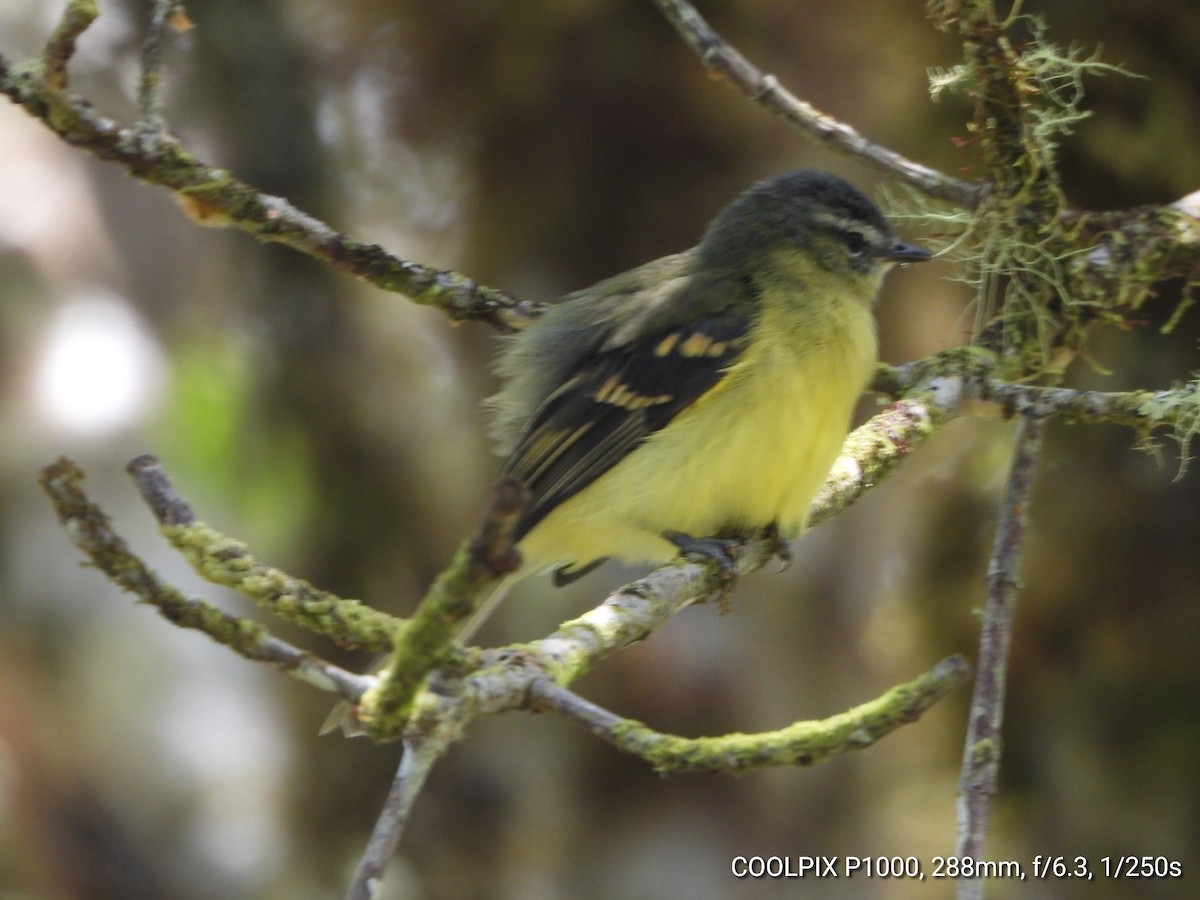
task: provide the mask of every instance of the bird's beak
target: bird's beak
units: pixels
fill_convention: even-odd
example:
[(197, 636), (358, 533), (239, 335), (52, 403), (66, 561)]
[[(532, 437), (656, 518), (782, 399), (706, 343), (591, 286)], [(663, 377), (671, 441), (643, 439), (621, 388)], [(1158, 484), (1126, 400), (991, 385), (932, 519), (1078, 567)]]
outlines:
[(926, 261), (932, 258), (932, 253), (925, 248), (898, 240), (888, 249), (881, 254), (882, 258), (893, 262), (910, 263)]

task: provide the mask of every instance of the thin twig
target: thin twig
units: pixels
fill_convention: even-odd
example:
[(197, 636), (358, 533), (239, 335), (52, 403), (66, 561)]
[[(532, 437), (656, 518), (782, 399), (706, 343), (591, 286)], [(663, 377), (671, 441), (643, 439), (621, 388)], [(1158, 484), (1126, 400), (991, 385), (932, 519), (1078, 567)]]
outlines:
[(181, 13), (183, 5), (182, 0), (155, 0), (154, 9), (141, 49), (141, 71), (138, 93), (140, 120), (137, 128), (145, 138), (157, 137), (166, 131), (163, 110), (161, 83), (162, 53), (163, 39), (169, 24)]
[(389, 861), (395, 853), (426, 779), (435, 765), (483, 711), (472, 690), (464, 690), (461, 682), (442, 690), (426, 692), (404, 731), (404, 752), (384, 804), (362, 855), (345, 900), (372, 900), (377, 897)]
[(979, 186), (956, 179), (906, 158), (865, 138), (851, 127), (822, 113), (781, 86), (775, 77), (763, 73), (711, 28), (694, 7), (685, 0), (654, 0), (656, 5), (710, 72), (723, 76), (739, 91), (795, 126), (810, 137), (837, 151), (860, 158), (884, 172), (898, 177), (928, 196), (971, 208), (980, 196)]
[(70, 0), (43, 50), (43, 77), (50, 90), (63, 91), (68, 87), (69, 81), (68, 65), (75, 52), (78, 38), (92, 23), (98, 15), (98, 10), (95, 0)]
[[(1020, 585), (1018, 573), (1034, 473), (1041, 445), (1044, 421), (1040, 418), (1021, 417), (1016, 428), (1014, 456), (1001, 509), (987, 575), (987, 592), (981, 629), (979, 658), (965, 746), (958, 798), (958, 836), (956, 854), (959, 858), (981, 860), (992, 795), (996, 792), (1002, 748), (1003, 708), (1015, 602)], [(958, 885), (958, 900), (974, 900), (983, 896), (981, 878), (961, 878)]]
[(165, 470), (157, 458), (149, 454), (143, 454), (130, 461), (126, 466), (126, 470), (138, 488), (144, 501), (150, 508), (158, 522), (163, 525), (192, 525), (197, 520), (191, 507), (176, 491)]
[(186, 557), (196, 572), (207, 580), (235, 590), (258, 605), (315, 633), (323, 635), (346, 647), (377, 652), (391, 649), (402, 620), (354, 600), (340, 597), (257, 560), (243, 543), (227, 536), (197, 520), (189, 505), (177, 494), (160, 462), (152, 455), (142, 455), (130, 462), (127, 468), (147, 504), (160, 522), (162, 535)]
[(384, 874), (408, 823), (409, 817), (434, 764), (441, 758), (446, 746), (424, 740), (405, 740), (403, 755), (380, 812), (346, 894), (346, 900), (373, 900), (378, 897)]
[(40, 482), (50, 497), (66, 533), (78, 549), (114, 583), (155, 607), (164, 618), (181, 627), (199, 630), (249, 660), (271, 663), (296, 678), (324, 690), (334, 692), (351, 701), (356, 701), (371, 684), (371, 680), (347, 671), (273, 636), (256, 622), (232, 616), (201, 600), (190, 597), (164, 581), (132, 551), (122, 537), (114, 531), (106, 514), (87, 497), (82, 488), (84, 473), (70, 460), (64, 458), (42, 469)]

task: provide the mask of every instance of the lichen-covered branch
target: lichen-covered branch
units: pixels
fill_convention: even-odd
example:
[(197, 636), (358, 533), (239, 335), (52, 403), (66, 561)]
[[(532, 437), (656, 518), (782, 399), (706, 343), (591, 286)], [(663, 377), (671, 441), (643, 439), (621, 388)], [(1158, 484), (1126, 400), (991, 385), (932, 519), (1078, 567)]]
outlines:
[(932, 391), (914, 391), (912, 395), (892, 404), (849, 435), (824, 485), (815, 498), (809, 514), (809, 526), (816, 525), (844, 509), (892, 473), (916, 446), (932, 435), (941, 425), (955, 414), (956, 406), (953, 400), (942, 400)]
[(928, 8), (935, 25), (962, 38), (964, 63), (934, 76), (934, 91), (957, 90), (971, 98), (975, 108), (963, 144), (972, 149), (989, 189), (970, 215), (941, 214), (942, 223), (960, 225), (952, 250), (977, 291), (978, 327), (976, 343), (997, 353), (1001, 375), (1010, 382), (1057, 382), (1071, 361), (1081, 355), (1096, 324), (1126, 322), (1164, 278), (1182, 276), (1194, 285), (1200, 280), (1200, 228), (1185, 203), (1098, 213), (1070, 208), (1057, 169), (1057, 145), (1088, 112), (1081, 105), (1085, 75), (1125, 73), (1075, 49), (1052, 45), (1041, 20), (1014, 12), (1002, 20), (992, 3), (981, 0), (928, 0)]
[(98, 15), (96, 0), (70, 0), (45, 45), (41, 62), (43, 77), (49, 89), (55, 91), (64, 91), (69, 83), (68, 63), (74, 55), (78, 38), (94, 21)]
[(156, 608), (163, 617), (180, 627), (198, 630), (247, 659), (272, 664), (293, 676), (323, 690), (336, 692), (352, 702), (358, 699), (370, 684), (369, 680), (344, 670), (273, 636), (258, 623), (230, 615), (201, 600), (189, 597), (163, 580), (135, 554), (114, 530), (106, 514), (88, 499), (82, 488), (84, 473), (70, 460), (63, 458), (41, 470), (40, 483), (49, 496), (67, 535), (79, 550), (114, 583)]
[(510, 537), (520, 514), (528, 502), (528, 489), (511, 479), (500, 480), (474, 534), (462, 544), (451, 563), (436, 579), (414, 613), (398, 633), (378, 682), (363, 698), (354, 714), (367, 733), (376, 740), (393, 740), (401, 736), (410, 719), (411, 705), (426, 677), (433, 669), (451, 662), (448, 655), (461, 628), (504, 577), (520, 565)]
[(155, 0), (153, 13), (143, 41), (141, 53), (141, 73), (139, 82), (138, 101), (140, 120), (138, 124), (139, 131), (148, 136), (165, 133), (166, 125), (162, 112), (163, 108), (161, 76), (163, 41), (169, 27), (184, 31), (191, 26), (185, 14), (182, 0)]
[[(637, 754), (662, 771), (737, 771), (779, 765), (813, 765), (849, 750), (863, 748), (903, 724), (911, 722), (966, 679), (969, 669), (960, 657), (951, 657), (914, 682), (893, 688), (883, 696), (830, 719), (797, 723), (774, 732), (695, 739), (673, 738), (604, 711), (562, 688), (600, 659), (646, 636), (692, 598), (718, 592), (715, 575), (704, 564), (671, 565), (609, 597), (601, 606), (564, 625), (551, 636), (527, 644), (480, 651), (472, 661), (472, 671), (434, 671), (429, 684), (415, 696), (404, 731), (405, 758), (360, 864), (348, 898), (368, 898), (367, 886), (380, 875), (403, 830), (416, 794), (433, 764), (481, 716), (516, 709), (553, 710), (581, 721), (625, 751)], [(772, 555), (766, 543), (761, 547), (763, 559)]]
[[(873, 387), (886, 394), (914, 399), (927, 396), (937, 412), (929, 425), (961, 413), (967, 400), (994, 404), (995, 412), (1006, 416), (1019, 415), (1037, 418), (1054, 417), (1071, 424), (1117, 424), (1127, 426), (1144, 438), (1159, 427), (1169, 427), (1185, 451), (1200, 429), (1200, 377), (1170, 390), (1109, 392), (1011, 383), (993, 375), (997, 367), (994, 356), (973, 348), (960, 348), (897, 367), (881, 366)], [(875, 430), (873, 419), (847, 440), (850, 459), (840, 459), (824, 492), (829, 493), (841, 472), (855, 473), (857, 462), (870, 454), (849, 449), (852, 442), (861, 444), (860, 431), (865, 437)], [(890, 448), (883, 435), (866, 438), (881, 442), (885, 455)], [(978, 412), (978, 402), (970, 408)]]
[[(909, 722), (965, 679), (966, 665), (958, 658), (945, 661), (930, 673), (856, 709), (822, 722), (803, 722), (766, 734), (694, 739), (672, 738), (603, 712), (603, 726), (586, 700), (558, 691), (607, 655), (644, 638), (684, 604), (723, 591), (712, 565), (698, 562), (666, 567), (609, 598), (605, 603), (539, 642), (469, 653), (450, 646), (456, 627), (474, 610), (478, 596), (513, 564), (510, 529), (526, 498), (521, 487), (501, 481), (490, 509), (454, 566), (425, 601), (423, 610), (396, 637), (394, 658), (381, 678), (353, 675), (271, 636), (260, 625), (231, 616), (164, 583), (133, 554), (79, 487), (84, 474), (66, 459), (45, 468), (41, 479), (72, 541), (114, 581), (155, 606), (174, 623), (201, 630), (247, 658), (274, 663), (295, 676), (359, 704), (360, 719), (375, 739), (404, 738), (405, 755), (348, 897), (370, 897), (400, 837), (416, 797), (431, 767), (478, 716), (527, 707), (552, 708), (584, 721), (626, 750), (640, 754), (659, 769), (731, 771), (774, 765), (813, 765), (841, 752), (866, 746), (900, 725)], [(304, 607), (349, 604), (254, 562), (241, 545), (215, 534), (180, 542), (202, 574), (258, 599), (272, 595), (270, 608), (313, 630), (325, 632), (324, 617)], [(177, 494), (157, 459), (142, 455), (128, 467), (146, 502), (168, 535), (204, 536), (189, 504)], [(738, 563), (743, 570), (759, 566), (775, 552), (771, 539), (749, 542)], [(288, 585), (286, 601), (253, 585), (256, 580)], [(424, 622), (432, 643), (409, 643), (413, 622)]]
[[(1095, 324), (1127, 321), (1164, 278), (1178, 275), (1193, 289), (1200, 283), (1200, 191), (1166, 206), (1104, 212), (1071, 209), (1056, 169), (1056, 142), (1081, 116), (1081, 77), (1111, 68), (1049, 44), (1039, 23), (1014, 12), (1002, 20), (988, 0), (928, 0), (930, 18), (964, 43), (963, 65), (939, 76), (938, 89), (961, 87), (975, 106), (963, 143), (975, 152), (979, 182), (962, 181), (903, 158), (813, 108), (760, 71), (710, 27), (687, 0), (654, 1), (710, 71), (823, 145), (858, 157), (930, 197), (959, 206), (943, 220), (958, 225), (956, 249), (985, 309), (976, 346), (881, 371), (876, 386), (896, 400), (847, 438), (842, 455), (810, 513), (810, 525), (832, 516), (879, 483), (946, 421), (980, 408), (1019, 418), (1017, 446), (988, 574), (980, 658), (960, 791), (959, 856), (979, 859), (999, 764), (1004, 685), (1022, 538), (1043, 423), (1051, 415), (1073, 422), (1120, 422), (1144, 434), (1168, 424), (1184, 442), (1200, 429), (1200, 379), (1169, 391), (1095, 392), (1058, 387), (1066, 365), (1083, 353)], [(350, 891), (353, 898), (373, 897), (425, 778), (442, 755), (480, 716), (516, 709), (553, 709), (661, 770), (740, 771), (770, 765), (808, 765), (869, 743), (922, 713), (966, 677), (966, 663), (956, 657), (878, 699), (823, 722), (799, 722), (774, 732), (692, 739), (663, 734), (593, 705), (566, 687), (607, 657), (650, 635), (681, 608), (724, 593), (712, 565), (687, 560), (657, 570), (541, 640), (487, 651), (455, 643), (462, 625), (516, 563), (510, 529), (525, 500), (519, 486), (501, 482), (484, 517), (409, 620), (396, 619), (265, 566), (240, 543), (200, 523), (155, 459), (141, 456), (129, 469), (165, 534), (201, 574), (283, 617), (341, 643), (390, 654), (379, 675), (354, 676), (166, 584), (131, 551), (80, 489), (81, 472), (66, 459), (46, 468), (41, 479), (72, 542), (108, 576), (181, 626), (200, 630), (249, 659), (266, 661), (355, 703), (358, 721), (374, 740), (404, 740), (405, 756)], [(71, 0), (39, 57), (14, 66), (0, 56), (0, 90), (66, 141), (148, 183), (165, 187), (199, 224), (239, 228), (264, 241), (275, 241), (458, 319), (477, 319), (508, 331), (528, 324), (541, 308), (462, 276), (396, 258), (377, 245), (360, 243), (297, 208), (197, 159), (169, 131), (162, 115), (163, 50), (172, 29), (187, 28), (180, 0), (156, 0), (142, 49), (137, 123), (120, 126), (68, 89), (75, 44), (97, 15), (95, 0)], [(741, 547), (738, 573), (760, 567), (776, 552), (766, 535)], [(963, 881), (963, 896), (976, 896), (979, 884)]]
[(133, 127), (124, 127), (98, 113), (86, 100), (68, 91), (68, 65), (78, 38), (96, 17), (95, 0), (71, 0), (42, 57), (14, 65), (0, 55), (0, 91), (65, 140), (103, 160), (117, 164), (137, 180), (169, 189), (183, 208), (200, 225), (240, 228), (265, 242), (279, 242), (386, 290), (405, 294), (415, 302), (439, 308), (454, 320), (481, 320), (505, 331), (525, 327), (541, 307), (451, 271), (439, 270), (393, 256), (377, 245), (358, 242), (302, 211), (283, 198), (263, 193), (229, 173), (197, 159), (166, 131), (159, 114), (160, 44), (164, 29), (158, 13), (169, 21), (171, 2), (156, 8), (155, 28), (144, 49), (140, 96), (142, 120)]
[(227, 536), (196, 519), (189, 505), (176, 493), (160, 463), (153, 456), (143, 455), (130, 462), (128, 470), (160, 524), (160, 531), (169, 542), (186, 557), (197, 573), (213, 583), (232, 588), (258, 605), (315, 633), (327, 636), (344, 647), (378, 652), (392, 647), (402, 621), (358, 601), (339, 597), (258, 561), (243, 543)]
[[(997, 786), (1002, 748), (1003, 709), (1015, 603), (1020, 584), (1019, 568), (1034, 474), (1042, 440), (1043, 420), (1025, 416), (1017, 425), (1014, 457), (999, 518), (987, 575), (987, 593), (981, 626), (980, 649), (965, 746), (958, 802), (958, 836), (956, 855), (962, 859), (982, 860), (984, 838), (993, 794)], [(961, 878), (957, 887), (960, 900), (983, 897), (981, 878)]]
[(616, 716), (546, 678), (534, 681), (530, 691), (534, 706), (550, 708), (584, 724), (592, 733), (615, 745), (618, 749), (644, 759), (660, 772), (739, 772), (766, 767), (789, 766), (811, 766), (848, 751), (866, 748), (901, 725), (915, 721), (929, 708), (966, 680), (970, 669), (961, 657), (953, 656), (911, 683), (896, 686), (880, 697), (825, 720), (797, 722), (775, 731), (752, 734), (730, 734), (714, 737), (688, 738), (657, 732), (641, 723)]
[[(724, 596), (726, 588), (713, 562), (694, 560), (677, 560), (614, 592), (598, 606), (578, 617), (564, 623), (552, 634), (536, 641), (508, 649), (520, 654), (530, 655), (550, 678), (561, 685), (569, 684), (613, 653), (646, 639), (673, 615), (691, 604)], [(776, 549), (772, 541), (756, 539), (748, 541), (741, 547), (736, 564), (737, 572), (743, 574), (758, 569), (775, 555)]]
[(164, 537), (186, 557), (196, 572), (211, 582), (231, 588), (282, 618), (330, 638), (345, 648), (378, 652), (392, 647), (402, 621), (356, 600), (341, 598), (257, 560), (244, 543), (221, 533), (199, 520), (188, 524), (164, 525), (159, 528)]

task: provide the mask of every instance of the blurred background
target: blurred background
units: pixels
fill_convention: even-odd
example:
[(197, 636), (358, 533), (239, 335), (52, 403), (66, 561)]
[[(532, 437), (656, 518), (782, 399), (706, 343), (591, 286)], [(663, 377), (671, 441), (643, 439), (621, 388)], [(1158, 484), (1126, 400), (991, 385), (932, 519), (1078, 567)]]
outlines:
[[(260, 615), (194, 576), (157, 536), (122, 469), (139, 452), (157, 453), (202, 517), (293, 574), (400, 614), (408, 611), (476, 517), (499, 462), (489, 452), (479, 402), (496, 388), (488, 364), (498, 341), (484, 326), (451, 327), (441, 316), (236, 232), (197, 228), (168, 197), (62, 144), (20, 110), (0, 106), (0, 898), (320, 898), (341, 896), (397, 765), (398, 749), (316, 735), (330, 699), (170, 625), (81, 565), (34, 480), (39, 467), (66, 453), (89, 470), (88, 488), (142, 555), (175, 583), (239, 613)], [(439, 2), (192, 0), (196, 28), (167, 47), (168, 119), (190, 150), (359, 238), (533, 299), (547, 299), (695, 242), (707, 220), (750, 181), (799, 165), (828, 167), (877, 192), (876, 174), (808, 143), (705, 73), (648, 2)], [(1052, 425), (1040, 473), (1015, 628), (1002, 779), (986, 855), (1029, 863), (1035, 855), (1162, 855), (1200, 872), (1200, 553), (1200, 481), (1167, 438), (1151, 456), (1123, 428)], [(953, 853), (956, 787), (969, 689), (874, 747), (810, 770), (661, 778), (556, 716), (511, 714), (481, 722), (433, 773), (388, 878), (387, 898), (947, 897), (946, 883), (734, 881), (734, 855), (933, 855)], [(697, 606), (578, 685), (590, 699), (666, 730), (695, 735), (763, 729), (840, 712), (960, 651), (973, 659), (987, 553), (1010, 448), (1010, 424), (974, 418), (953, 423), (854, 508), (803, 538), (787, 574), (765, 570), (739, 584), (732, 615)], [(737, 47), (805, 99), (909, 157), (969, 177), (964, 100), (927, 101), (926, 68), (957, 63), (961, 50), (902, 1), (742, 0), (700, 7)], [(1192, 0), (1035, 2), (1059, 44), (1103, 45), (1103, 58), (1148, 77), (1089, 80), (1091, 117), (1062, 149), (1071, 202), (1095, 209), (1168, 202), (1200, 187), (1200, 8)], [(1168, 283), (1139, 328), (1097, 334), (1094, 366), (1072, 371), (1071, 385), (1110, 390), (1171, 387), (1198, 367), (1195, 312), (1169, 337), (1158, 334), (1181, 289)], [(952, 268), (942, 262), (893, 275), (879, 310), (885, 360), (906, 361), (962, 342), (972, 319)], [(106, 0), (73, 65), (74, 88), (121, 122), (133, 121), (137, 51), (149, 4)], [(479, 637), (494, 643), (538, 637), (638, 573), (607, 566), (566, 592), (525, 583)], [(37, 54), (63, 3), (10, 0), (0, 8), (0, 49), (11, 61)], [(1128, 897), (1126, 882), (990, 884), (992, 897)], [(1181, 881), (1138, 881), (1139, 896), (1185, 896)], [(283, 625), (277, 633), (324, 653), (327, 646)]]

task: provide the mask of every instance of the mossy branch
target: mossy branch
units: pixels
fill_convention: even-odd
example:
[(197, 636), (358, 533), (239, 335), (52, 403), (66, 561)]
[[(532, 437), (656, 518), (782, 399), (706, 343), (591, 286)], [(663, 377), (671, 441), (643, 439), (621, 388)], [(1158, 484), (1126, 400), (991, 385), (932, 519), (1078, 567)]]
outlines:
[(523, 327), (538, 313), (540, 306), (483, 285), (459, 273), (431, 268), (390, 254), (377, 244), (360, 243), (299, 209), (282, 197), (269, 195), (190, 154), (167, 129), (161, 115), (161, 42), (168, 24), (181, 28), (177, 2), (158, 3), (143, 50), (139, 97), (141, 120), (129, 128), (99, 114), (86, 100), (68, 91), (68, 66), (78, 39), (97, 16), (95, 0), (71, 0), (40, 58), (14, 65), (0, 55), (0, 91), (70, 144), (117, 165), (139, 181), (167, 188), (192, 220), (204, 226), (233, 227), (248, 232), (261, 241), (281, 243), (383, 289), (404, 294), (416, 303), (437, 307), (454, 320), (484, 321), (506, 332)]
[(190, 597), (163, 580), (131, 550), (126, 542), (115, 532), (107, 515), (88, 499), (82, 488), (84, 472), (69, 459), (62, 458), (42, 469), (40, 483), (50, 498), (65, 532), (78, 549), (115, 584), (157, 609), (164, 618), (180, 627), (198, 630), (249, 660), (268, 663), (321, 690), (334, 691), (355, 702), (370, 684), (369, 680), (344, 670), (273, 636), (259, 623), (230, 615), (202, 600)]
[(534, 682), (530, 689), (535, 706), (555, 710), (584, 724), (590, 731), (625, 752), (643, 758), (658, 772), (739, 772), (778, 766), (811, 766), (847, 752), (868, 747), (903, 724), (916, 721), (930, 707), (968, 679), (970, 669), (963, 658), (955, 655), (914, 681), (894, 687), (880, 697), (825, 720), (797, 722), (776, 731), (748, 734), (730, 734), (714, 737), (689, 738), (657, 732), (639, 722), (618, 717), (545, 678)]
[(195, 518), (189, 505), (177, 495), (158, 460), (147, 454), (132, 460), (127, 468), (160, 524), (160, 532), (184, 556), (195, 571), (210, 582), (231, 588), (279, 617), (333, 640), (343, 647), (378, 652), (392, 647), (403, 622), (356, 600), (341, 598), (258, 561), (243, 543), (221, 533)]
[[(873, 388), (888, 395), (910, 398), (927, 397), (934, 409), (927, 427), (934, 427), (948, 416), (961, 414), (971, 400), (991, 405), (983, 408), (976, 403), (970, 410), (974, 415), (991, 411), (1006, 417), (1056, 418), (1070, 424), (1119, 424), (1134, 430), (1143, 443), (1148, 443), (1155, 429), (1170, 428), (1181, 449), (1184, 468), (1192, 441), (1200, 431), (1200, 376), (1169, 390), (1108, 392), (1012, 383), (994, 376), (999, 365), (994, 356), (975, 347), (950, 350), (903, 366), (880, 366)], [(850, 460), (840, 460), (833, 473), (855, 470), (854, 461), (862, 456), (852, 452)], [(880, 453), (894, 455), (883, 433), (872, 438), (881, 443)], [(870, 431), (860, 436), (856, 430), (846, 444), (872, 439)]]
[[(1056, 162), (1057, 145), (1088, 112), (1082, 107), (1083, 80), (1088, 74), (1127, 73), (1073, 47), (1064, 49), (1049, 42), (1043, 21), (1014, 11), (1002, 20), (991, 3), (978, 0), (929, 0), (927, 7), (936, 26), (961, 36), (965, 61), (955, 69), (935, 71), (930, 78), (934, 96), (951, 89), (970, 96), (975, 108), (963, 145), (972, 149), (988, 190), (971, 212), (936, 210), (916, 201), (913, 216), (931, 215), (952, 232), (943, 242), (965, 273), (961, 278), (976, 287), (976, 343), (999, 354), (999, 374), (1013, 382), (1037, 379), (1054, 384), (1072, 360), (1086, 353), (1088, 338), (1099, 323), (1125, 323), (1163, 279), (1180, 275), (1195, 284), (1200, 270), (1197, 212), (1179, 204), (1098, 213), (1071, 209), (1064, 193)], [(1023, 31), (1020, 39), (1009, 36), (1016, 29)]]
[[(128, 469), (164, 531), (200, 573), (309, 630), (358, 645), (391, 639), (394, 655), (378, 678), (355, 676), (271, 636), (260, 624), (228, 615), (205, 602), (187, 598), (144, 565), (113, 530), (106, 516), (82, 491), (83, 472), (65, 458), (45, 468), (41, 479), (71, 539), (113, 581), (155, 606), (174, 623), (200, 630), (247, 658), (274, 663), (322, 689), (336, 691), (359, 705), (359, 720), (375, 740), (431, 741), (447, 747), (480, 715), (545, 703), (556, 708), (568, 696), (549, 687), (567, 685), (605, 657), (644, 638), (684, 605), (722, 592), (711, 564), (690, 562), (665, 567), (610, 597), (605, 603), (539, 641), (488, 651), (465, 651), (453, 643), (459, 625), (477, 607), (477, 599), (514, 565), (509, 533), (526, 497), (522, 488), (503, 481), (479, 527), (409, 621), (400, 621), (322, 591), (253, 560), (242, 545), (201, 525), (154, 457), (141, 456)], [(966, 678), (962, 661), (949, 661), (918, 681), (894, 689), (878, 700), (822, 723), (799, 723), (776, 732), (685, 741), (664, 736), (606, 713), (608, 726), (622, 747), (641, 754), (659, 768), (687, 768), (681, 760), (691, 758), (694, 768), (735, 771), (769, 765), (808, 765), (875, 740), (917, 715)], [(738, 564), (745, 571), (761, 565), (776, 549), (770, 540), (749, 543)]]

